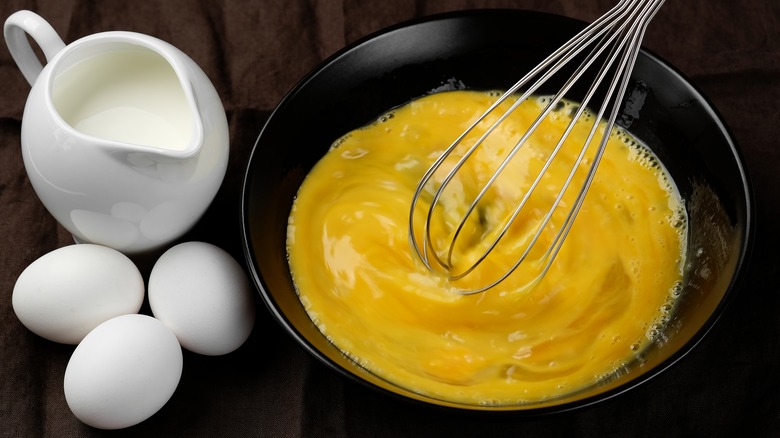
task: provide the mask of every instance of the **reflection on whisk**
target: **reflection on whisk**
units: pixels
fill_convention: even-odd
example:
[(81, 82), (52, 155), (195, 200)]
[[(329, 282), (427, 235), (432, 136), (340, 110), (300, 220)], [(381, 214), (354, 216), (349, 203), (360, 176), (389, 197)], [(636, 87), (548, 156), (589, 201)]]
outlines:
[[(591, 24), (548, 57), (505, 92), (437, 158), (420, 180), (412, 200), (409, 217), (409, 238), (413, 250), (429, 270), (445, 273), (462, 294), (481, 293), (499, 284), (523, 264), (536, 271), (527, 287), (532, 287), (547, 273), (565, 240), (583, 203), (613, 128), (647, 25), (665, 0), (621, 0), (615, 7)], [(512, 169), (529, 154), (524, 152), (542, 125), (560, 109), (570, 90), (588, 71), (595, 75), (579, 106), (574, 106), (571, 121), (563, 130), (525, 190), (516, 197), (515, 204), (499, 220), (488, 220), (486, 213), (492, 211), (491, 204), (512, 201), (515, 197), (503, 198), (495, 193), (505, 193), (501, 179), (511, 180)], [(491, 153), (493, 143), (514, 112), (546, 82), (574, 59), (587, 52), (585, 58), (556, 94), (544, 100), (538, 115), (522, 134), (511, 139), (509, 147), (497, 148), (503, 155), (495, 157), (493, 168), (487, 168), (479, 156)], [(566, 175), (551, 196), (540, 195), (541, 184), (550, 169), (567, 154), (560, 153), (573, 143), (567, 140), (575, 129), (582, 129), (583, 123), (588, 127)], [(514, 262), (497, 270), (489, 269), (495, 277), (483, 281), (480, 267), (499, 246), (506, 246), (508, 241), (511, 247), (500, 249), (512, 251)], [(598, 110), (590, 118), (587, 106), (600, 93), (604, 96)], [(480, 183), (471, 195), (462, 190), (464, 177)], [(477, 281), (467, 282), (467, 287), (460, 289), (457, 282), (477, 273), (481, 274)], [(548, 207), (538, 208), (538, 199), (546, 199)], [(603, 123), (602, 118), (609, 109), (609, 116)], [(587, 171), (577, 172), (584, 165)]]

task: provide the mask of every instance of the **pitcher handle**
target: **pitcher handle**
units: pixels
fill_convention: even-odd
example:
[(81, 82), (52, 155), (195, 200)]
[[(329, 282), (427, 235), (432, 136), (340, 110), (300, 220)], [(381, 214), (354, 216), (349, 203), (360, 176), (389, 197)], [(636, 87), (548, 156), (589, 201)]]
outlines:
[(50, 24), (37, 14), (27, 10), (20, 10), (9, 16), (4, 25), (4, 36), (11, 55), (27, 81), (32, 86), (44, 67), (33, 50), (28, 39), (25, 34), (29, 34), (41, 49), (48, 63), (64, 48), (65, 44)]

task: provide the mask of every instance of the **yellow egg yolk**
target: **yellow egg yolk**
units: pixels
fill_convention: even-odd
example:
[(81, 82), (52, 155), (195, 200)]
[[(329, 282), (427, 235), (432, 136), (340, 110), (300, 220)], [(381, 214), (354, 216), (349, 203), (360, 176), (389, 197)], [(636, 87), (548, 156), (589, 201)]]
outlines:
[[(670, 177), (650, 151), (617, 127), (610, 137), (591, 187), (563, 246), (544, 277), (535, 282), (541, 268), (537, 261), (552, 241), (574, 202), (594, 157), (598, 134), (579, 164), (577, 158), (594, 120), (587, 114), (573, 130), (505, 236), (479, 267), (461, 280), (449, 281), (446, 274), (461, 272), (477, 259), (527, 192), (570, 121), (576, 105), (567, 102), (544, 121), (492, 185), (465, 224), (452, 253), (451, 268), (427, 269), (409, 245), (410, 206), (418, 182), (434, 160), (497, 98), (495, 93), (452, 91), (422, 97), (339, 139), (305, 179), (294, 203), (288, 226), (288, 255), (292, 275), (303, 306), (326, 337), (360, 365), (387, 380), (417, 393), (457, 403), (503, 405), (528, 403), (560, 396), (602, 381), (626, 366), (653, 340), (653, 328), (667, 320), (682, 278), (687, 223), (682, 202)], [(545, 99), (533, 98), (522, 103), (476, 151), (443, 192), (429, 226), (433, 249), (446, 260), (449, 243), (466, 210), (498, 165), (543, 108)], [(461, 293), (493, 281), (515, 263), (559, 192), (572, 168), (578, 170), (527, 260), (504, 281), (482, 293), (467, 295)], [(415, 234), (420, 241), (427, 210), (446, 173), (484, 130), (481, 124), (433, 177), (414, 212)]]

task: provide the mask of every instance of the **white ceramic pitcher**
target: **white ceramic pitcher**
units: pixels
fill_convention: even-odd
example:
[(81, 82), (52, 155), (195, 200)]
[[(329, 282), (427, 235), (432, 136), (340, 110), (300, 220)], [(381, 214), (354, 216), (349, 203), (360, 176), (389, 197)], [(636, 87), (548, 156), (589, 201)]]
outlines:
[[(157, 250), (181, 236), (197, 222), (216, 195), (226, 172), (229, 147), (228, 125), (220, 98), (204, 72), (185, 54), (171, 45), (154, 37), (131, 32), (104, 32), (82, 38), (66, 46), (48, 22), (30, 11), (18, 11), (8, 18), (4, 27), (4, 36), (13, 58), (32, 88), (23, 113), (21, 136), (24, 163), (32, 185), (49, 212), (79, 241), (107, 245), (128, 254), (137, 254)], [(44, 67), (33, 51), (27, 35), (40, 47), (46, 59)]]

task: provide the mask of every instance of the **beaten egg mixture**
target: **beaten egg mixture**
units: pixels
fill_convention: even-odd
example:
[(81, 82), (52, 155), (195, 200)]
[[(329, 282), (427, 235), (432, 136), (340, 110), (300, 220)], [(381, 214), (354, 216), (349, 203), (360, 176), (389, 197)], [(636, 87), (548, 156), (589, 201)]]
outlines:
[[(507, 280), (481, 294), (465, 295), (460, 292), (489, 282), (512, 265), (566, 178), (593, 122), (578, 124), (511, 230), (480, 267), (460, 281), (448, 281), (446, 273), (427, 270), (409, 244), (409, 211), (414, 190), (427, 167), (497, 98), (495, 92), (453, 91), (426, 96), (385, 114), (375, 123), (352, 132), (337, 141), (305, 179), (295, 201), (288, 226), (288, 257), (299, 296), (309, 315), (328, 339), (362, 366), (385, 379), (413, 391), (452, 402), (488, 405), (522, 404), (557, 397), (603, 381), (620, 372), (646, 348), (669, 317), (680, 289), (686, 237), (686, 219), (682, 201), (670, 177), (652, 153), (619, 128), (614, 129), (590, 189), (570, 233), (548, 272), (537, 283), (536, 249)], [(497, 180), (462, 232), (453, 255), (453, 271), (468, 265), (523, 196), (571, 118), (575, 105), (567, 102), (552, 113)], [(527, 99), (476, 152), (445, 192), (430, 227), (434, 246), (444, 248), (468, 205), (505, 154), (543, 108), (544, 98)], [(542, 235), (541, 248), (549, 244), (575, 199), (576, 190), (566, 194)], [(415, 221), (423, 221), (442, 174), (434, 177), (415, 212)], [(594, 143), (580, 164), (572, 186), (578, 189), (594, 157)]]

